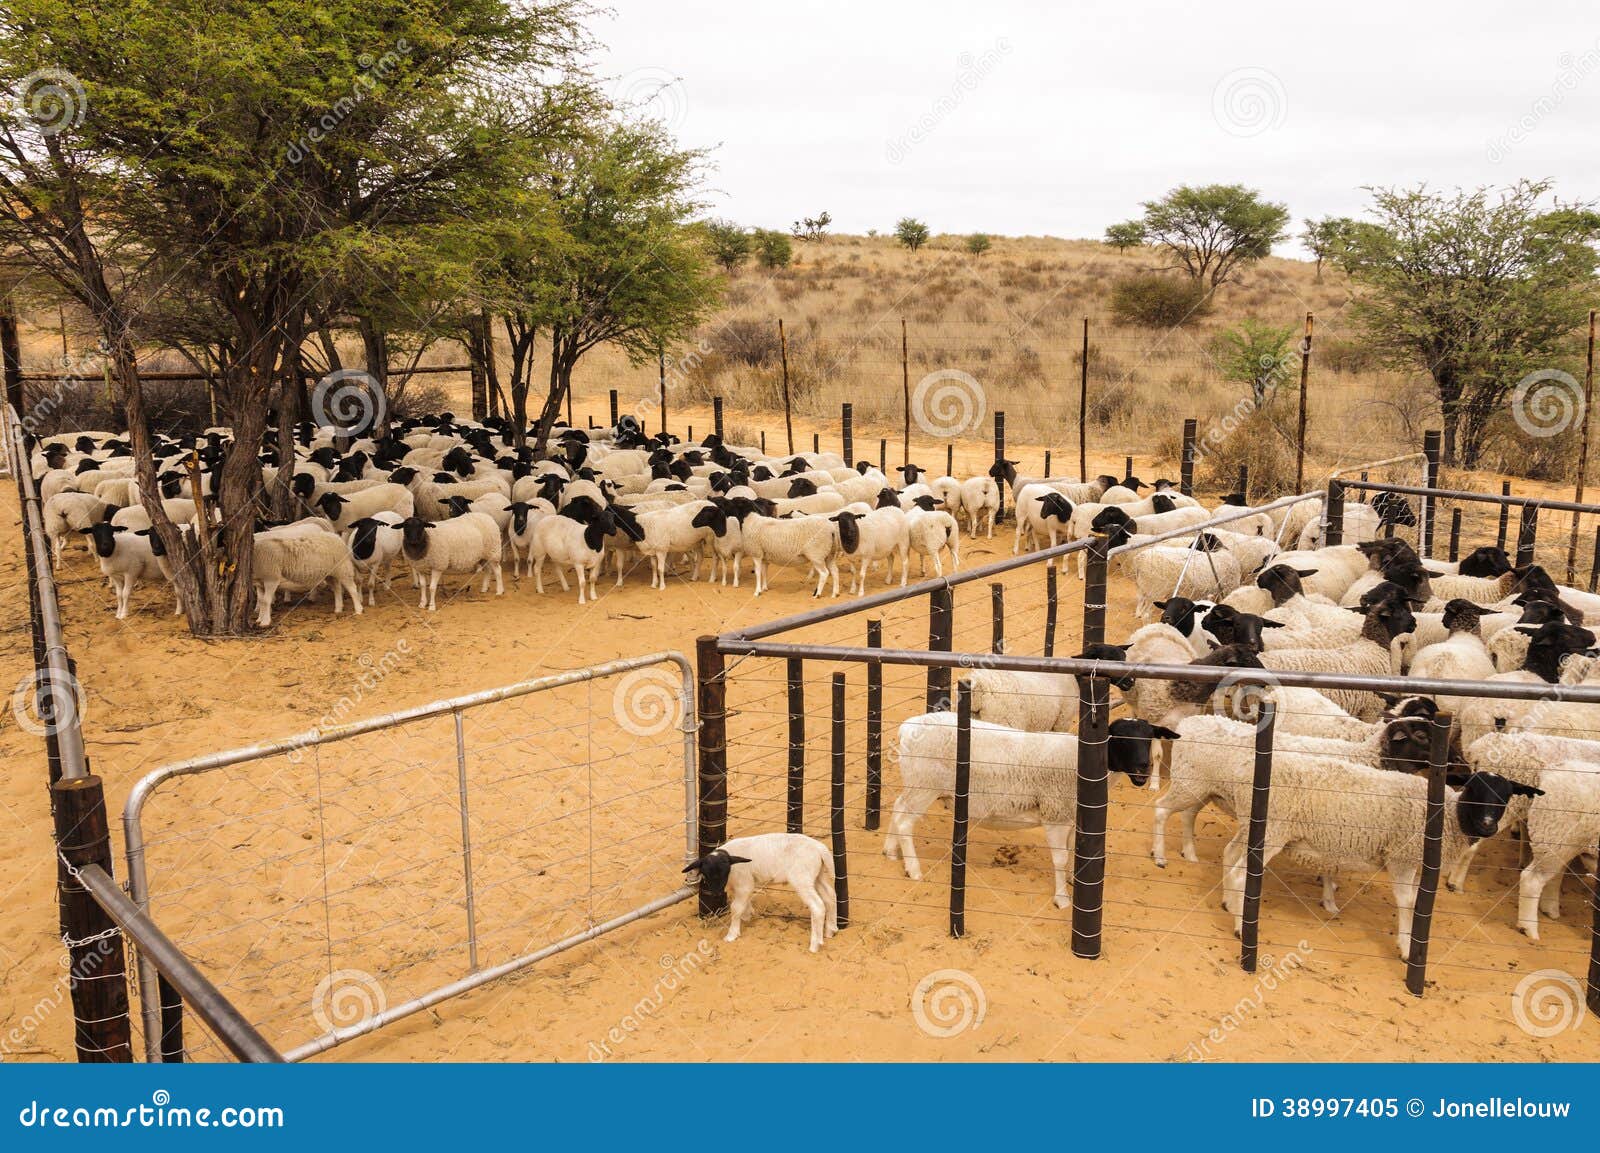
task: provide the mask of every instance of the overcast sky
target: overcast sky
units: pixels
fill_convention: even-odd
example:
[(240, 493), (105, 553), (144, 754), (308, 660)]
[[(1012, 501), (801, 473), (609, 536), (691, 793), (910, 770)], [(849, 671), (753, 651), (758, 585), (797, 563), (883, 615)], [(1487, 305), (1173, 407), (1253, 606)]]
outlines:
[(713, 212), (751, 225), (785, 226), (800, 216), (831, 210), (836, 231), (888, 230), (902, 214), (923, 218), (935, 231), (1092, 237), (1177, 183), (1243, 182), (1288, 205), (1295, 218), (1361, 212), (1364, 184), (1501, 185), (1522, 176), (1551, 178), (1564, 197), (1600, 198), (1600, 4), (1593, 0), (1427, 3), (1349, 0), (1337, 5), (1139, 0), (1077, 4), (984, 0), (733, 2), (729, 0), (611, 0), (613, 11), (592, 29), (605, 47), (595, 62), (614, 93), (626, 101), (651, 100), (684, 144), (714, 147)]

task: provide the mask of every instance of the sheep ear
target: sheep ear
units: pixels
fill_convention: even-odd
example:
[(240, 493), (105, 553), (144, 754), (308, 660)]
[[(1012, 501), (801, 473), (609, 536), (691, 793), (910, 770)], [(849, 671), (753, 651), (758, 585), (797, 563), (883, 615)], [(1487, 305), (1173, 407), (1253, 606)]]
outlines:
[(1317, 575), (1319, 570), (1303, 570), (1295, 569), (1294, 571), (1300, 578), (1306, 578)]
[(1162, 600), (1153, 602), (1155, 608), (1164, 611), (1169, 602), (1169, 601)]
[(750, 863), (751, 859), (733, 855), (728, 855), (728, 863), (731, 865), (742, 863)]
[(1279, 628), (1286, 627), (1285, 623), (1272, 620), (1262, 620), (1262, 628)]
[(684, 867), (681, 872), (685, 874), (699, 870), (702, 865), (703, 858), (697, 858)]
[(1181, 734), (1171, 729), (1160, 726), (1156, 726), (1153, 731), (1154, 737), (1166, 740), (1176, 740), (1181, 739)]

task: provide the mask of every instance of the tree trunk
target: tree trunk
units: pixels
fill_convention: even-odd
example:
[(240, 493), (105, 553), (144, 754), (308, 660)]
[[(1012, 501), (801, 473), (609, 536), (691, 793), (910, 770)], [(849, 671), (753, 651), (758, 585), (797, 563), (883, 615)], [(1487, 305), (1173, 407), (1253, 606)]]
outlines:
[(372, 398), (375, 417), (372, 427), (353, 431), (355, 435), (380, 437), (387, 435), (389, 402), (387, 332), (368, 317), (362, 317), (359, 323), (366, 363), (366, 370), (372, 380), (376, 395)]
[(303, 388), (301, 348), (304, 337), (304, 313), (297, 308), (286, 324), (285, 346), (279, 396), (277, 436), (276, 440), (279, 464), (274, 483), (266, 497), (273, 519), (288, 519), (293, 518), (295, 499), (290, 487), (295, 459), (294, 429), (304, 413), (299, 404)]

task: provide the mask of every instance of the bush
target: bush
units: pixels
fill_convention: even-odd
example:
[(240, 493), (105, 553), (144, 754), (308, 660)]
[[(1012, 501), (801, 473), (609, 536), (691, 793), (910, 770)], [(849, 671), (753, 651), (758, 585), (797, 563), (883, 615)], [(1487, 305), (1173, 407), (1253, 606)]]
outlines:
[(751, 249), (751, 236), (742, 226), (726, 220), (710, 220), (705, 223), (704, 230), (711, 255), (726, 271), (733, 272), (747, 259)]
[(929, 239), (930, 231), (926, 224), (913, 218), (907, 217), (897, 221), (894, 234), (899, 243), (910, 250), (915, 251), (924, 245)]
[(770, 322), (750, 319), (733, 319), (711, 332), (708, 341), (713, 352), (729, 363), (761, 368), (779, 363), (780, 358), (780, 343), (776, 325)]
[(1296, 455), (1292, 438), (1276, 425), (1265, 410), (1245, 411), (1235, 409), (1200, 424), (1196, 446), (1196, 480), (1199, 487), (1227, 492), (1234, 490), (1240, 465), (1249, 467), (1250, 499), (1257, 503), (1290, 492), (1294, 484)]
[(1158, 328), (1173, 328), (1198, 319), (1209, 310), (1209, 294), (1201, 284), (1184, 278), (1154, 273), (1142, 273), (1120, 278), (1114, 281), (1111, 296), (1111, 311), (1116, 322), (1125, 325)]
[(965, 249), (968, 254), (976, 257), (982, 255), (992, 247), (992, 240), (987, 234), (977, 233), (967, 237), (965, 241)]
[(1299, 356), (1290, 351), (1290, 342), (1295, 330), (1291, 327), (1275, 327), (1247, 317), (1239, 327), (1219, 333), (1212, 342), (1211, 353), (1224, 380), (1248, 386), (1258, 406), (1269, 400), (1271, 392), (1288, 379), (1299, 361)]
[(789, 236), (781, 232), (762, 229), (755, 233), (754, 240), (758, 263), (763, 267), (771, 269), (788, 267), (792, 260), (792, 245)]

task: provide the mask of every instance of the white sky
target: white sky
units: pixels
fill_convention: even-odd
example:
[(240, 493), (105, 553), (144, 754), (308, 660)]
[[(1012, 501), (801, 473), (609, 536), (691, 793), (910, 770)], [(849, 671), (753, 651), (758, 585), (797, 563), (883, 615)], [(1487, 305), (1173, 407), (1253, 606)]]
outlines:
[(887, 231), (902, 214), (924, 218), (935, 231), (1098, 237), (1107, 224), (1136, 215), (1138, 203), (1180, 183), (1243, 182), (1288, 205), (1295, 218), (1361, 212), (1364, 184), (1501, 185), (1522, 176), (1551, 178), (1565, 198), (1600, 198), (1600, 3), (1590, 0), (1428, 2), (1349, 0), (1336, 5), (1158, 0), (1047, 4), (1015, 0), (880, 2), (734, 0), (612, 0), (612, 13), (591, 27), (605, 47), (595, 62), (614, 93), (629, 100), (650, 98), (684, 145), (714, 146), (713, 212), (752, 225), (783, 227), (802, 215), (831, 210), (836, 232)]

